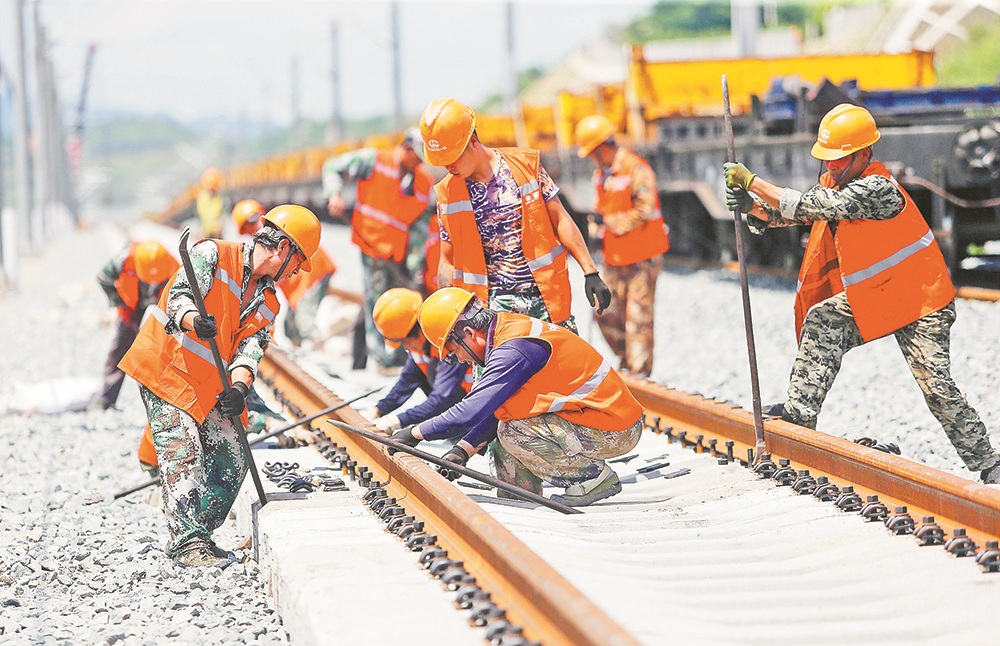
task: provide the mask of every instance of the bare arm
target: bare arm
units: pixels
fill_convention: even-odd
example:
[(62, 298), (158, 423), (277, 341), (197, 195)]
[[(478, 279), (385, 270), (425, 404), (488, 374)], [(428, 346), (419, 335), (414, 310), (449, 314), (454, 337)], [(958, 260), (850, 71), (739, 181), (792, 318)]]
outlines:
[(440, 249), (440, 256), (437, 276), (439, 288), (448, 287), (453, 285), (454, 268), (453, 253), (453, 247), (450, 241), (442, 239)]
[[(590, 274), (598, 271), (587, 247), (581, 232), (558, 197), (554, 197), (545, 203), (551, 223), (558, 239), (580, 266), (584, 274)], [(444, 256), (444, 249), (442, 245), (442, 259)]]

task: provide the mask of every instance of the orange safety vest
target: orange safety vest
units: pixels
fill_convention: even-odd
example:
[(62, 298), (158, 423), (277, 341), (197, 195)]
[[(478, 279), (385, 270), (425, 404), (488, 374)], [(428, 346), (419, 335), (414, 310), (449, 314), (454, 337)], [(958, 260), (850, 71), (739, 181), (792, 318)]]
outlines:
[(129, 250), (121, 271), (114, 284), (115, 289), (124, 304), (117, 308), (119, 317), (123, 320), (130, 320), (134, 315), (138, 305), (140, 280), (136, 272), (134, 252), (138, 243), (132, 242), (129, 246)]
[(401, 171), (391, 150), (376, 152), (375, 164), (371, 177), (358, 181), (356, 205), (352, 217), (352, 241), (368, 256), (377, 259), (391, 259), (396, 262), (402, 262), (406, 256), (410, 225), (427, 209), (433, 177), (422, 164), (414, 170), (414, 196), (402, 196), (400, 188)]
[(427, 296), (439, 288), (438, 273), (441, 252), (440, 223), (437, 215), (432, 215), (430, 219), (429, 232), (424, 248), (425, 259), (424, 284)]
[(493, 338), (493, 350), (511, 339), (520, 338), (541, 339), (551, 347), (551, 353), (546, 365), (515, 392), (494, 414), (502, 421), (528, 418), (547, 413), (554, 413), (570, 422), (604, 431), (615, 432), (631, 428), (642, 416), (644, 410), (614, 369), (592, 346), (575, 334), (560, 326), (523, 315), (510, 313), (498, 313)]
[(155, 449), (155, 446), (149, 423), (147, 422), (144, 432), (141, 438), (137, 454), (139, 462), (145, 465), (153, 467), (158, 466), (158, 460)]
[[(838, 222), (835, 235), (825, 221), (814, 222), (799, 274), (795, 305), (796, 333), (800, 338), (803, 319), (811, 307), (825, 299), (846, 289), (848, 301), (862, 337), (866, 342), (890, 334), (928, 314), (942, 309), (955, 298), (955, 292), (944, 259), (932, 232), (910, 196), (895, 180), (882, 163), (873, 160), (859, 177), (878, 175), (891, 179), (904, 197), (905, 205), (899, 214), (889, 220), (843, 220)], [(832, 188), (832, 178), (824, 172), (819, 185)]]
[[(198, 339), (193, 332), (168, 335), (164, 327), (167, 322), (166, 308), (170, 289), (176, 279), (175, 274), (161, 295), (158, 305), (144, 323), (134, 343), (119, 364), (119, 368), (166, 402), (189, 413), (199, 424), (203, 423), (223, 389), (209, 344)], [(216, 341), (224, 362), (230, 362), (241, 342), (272, 324), (281, 307), (273, 290), (266, 291), (264, 300), (242, 323), (240, 318), (244, 272), (241, 243), (218, 240), (207, 240), (202, 242), (218, 245), (219, 258), (213, 282), (204, 299), (207, 312), (215, 316), (218, 329)], [(246, 410), (242, 418), (246, 426)]]
[(278, 285), (288, 302), (290, 309), (296, 309), (303, 296), (320, 280), (335, 273), (337, 268), (331, 257), (320, 247), (312, 258), (312, 267), (310, 271), (300, 271), (294, 276), (281, 281)]
[[(625, 234), (617, 235), (606, 229), (603, 236), (603, 250), (605, 264), (611, 266), (626, 266), (638, 263), (661, 255), (669, 249), (668, 231), (661, 212), (658, 194), (654, 194), (655, 210), (655, 217)], [(593, 180), (597, 193), (597, 211), (604, 216), (633, 210), (633, 189), (631, 180), (634, 169), (638, 166), (649, 168), (649, 164), (640, 156), (627, 149), (621, 149), (618, 169), (613, 168), (610, 176), (605, 177), (601, 169), (595, 170)]]
[[(407, 350), (408, 354), (425, 377), (428, 383), (433, 387), (429, 374), (429, 368), (433, 358), (428, 355)], [(468, 364), (461, 386), (466, 393), (470, 392), (474, 383), (474, 379), (472, 366)]]
[[(545, 202), (541, 195), (539, 151), (530, 149), (498, 148), (499, 152), (508, 164), (519, 187), (522, 204), (522, 250), (552, 322), (563, 323), (571, 316), (571, 288), (568, 269), (567, 251), (561, 243), (552, 225)], [(474, 293), (484, 304), (488, 303), (488, 279), (482, 239), (476, 223), (468, 189), (463, 179), (450, 175), (434, 186), (442, 222), (452, 244), (454, 273), (453, 285)]]

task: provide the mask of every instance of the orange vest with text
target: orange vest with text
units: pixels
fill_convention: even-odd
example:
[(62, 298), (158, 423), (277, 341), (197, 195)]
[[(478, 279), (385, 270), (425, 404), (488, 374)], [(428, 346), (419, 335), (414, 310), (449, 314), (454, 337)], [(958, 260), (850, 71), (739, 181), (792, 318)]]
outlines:
[[(520, 191), (522, 222), (522, 250), (552, 322), (564, 323), (571, 315), (571, 289), (567, 262), (568, 253), (556, 235), (541, 190), (539, 175), (541, 166), (538, 151), (529, 149), (501, 148), (497, 149), (509, 166)], [(484, 304), (488, 303), (489, 287), (482, 239), (477, 226), (468, 189), (463, 179), (450, 175), (434, 186), (442, 222), (451, 242), (453, 253), (454, 275), (452, 285), (474, 293)]]
[[(198, 339), (193, 331), (169, 335), (165, 332), (167, 299), (176, 276), (167, 283), (156, 308), (152, 308), (135, 341), (120, 363), (119, 368), (166, 402), (187, 412), (200, 424), (204, 422), (223, 389), (209, 343)], [(215, 316), (218, 330), (216, 339), (224, 364), (232, 360), (241, 342), (272, 324), (281, 307), (273, 290), (267, 290), (263, 301), (241, 323), (241, 307), (244, 272), (241, 244), (219, 240), (204, 240), (198, 244), (214, 244), (218, 246), (219, 256), (213, 282), (204, 299), (207, 312)], [(245, 426), (247, 421), (245, 410), (242, 418)]]
[(278, 286), (286, 298), (291, 310), (296, 309), (303, 296), (320, 280), (335, 273), (337, 268), (331, 257), (320, 246), (311, 259), (312, 265), (311, 271), (306, 272), (301, 270), (294, 276), (280, 282)]
[[(659, 195), (654, 195), (655, 210), (653, 219), (621, 235), (617, 235), (605, 228), (603, 238), (603, 251), (605, 264), (611, 266), (625, 266), (635, 264), (659, 256), (669, 250), (669, 241), (667, 229), (660, 208)], [(598, 200), (597, 211), (603, 216), (633, 210), (632, 172), (638, 166), (650, 167), (648, 163), (640, 156), (626, 149), (622, 149), (619, 167), (609, 176), (605, 177), (600, 168), (595, 171), (593, 178)]]
[[(414, 362), (422, 373), (430, 386), (433, 387), (433, 383), (430, 379), (429, 372), (430, 363), (435, 359), (428, 355), (407, 350), (410, 357)], [(470, 392), (474, 382), (472, 366), (468, 364), (461, 386), (466, 393)]]
[(410, 225), (427, 209), (433, 178), (423, 165), (418, 165), (414, 171), (414, 196), (403, 196), (400, 189), (401, 171), (391, 150), (376, 151), (375, 165), (371, 177), (358, 181), (356, 204), (352, 218), (352, 240), (364, 254), (376, 259), (391, 259), (396, 262), (402, 262), (406, 256)]
[(494, 414), (500, 421), (523, 419), (549, 413), (554, 413), (572, 423), (609, 432), (616, 432), (628, 429), (641, 419), (644, 410), (609, 362), (582, 338), (560, 326), (523, 315), (498, 312), (493, 337), (493, 349), (512, 339), (521, 338), (541, 339), (551, 347), (551, 354), (545, 366), (516, 391)]
[[(878, 175), (891, 179), (905, 199), (904, 210), (889, 220), (840, 220), (834, 234), (826, 221), (814, 222), (800, 269), (795, 303), (796, 333), (800, 337), (803, 319), (812, 306), (833, 295), (845, 290), (854, 317), (863, 339), (869, 341), (886, 335), (946, 306), (954, 299), (955, 293), (944, 259), (932, 232), (910, 196), (893, 178), (882, 163), (873, 160), (859, 177)], [(820, 179), (820, 186), (832, 188), (832, 180), (827, 172)]]

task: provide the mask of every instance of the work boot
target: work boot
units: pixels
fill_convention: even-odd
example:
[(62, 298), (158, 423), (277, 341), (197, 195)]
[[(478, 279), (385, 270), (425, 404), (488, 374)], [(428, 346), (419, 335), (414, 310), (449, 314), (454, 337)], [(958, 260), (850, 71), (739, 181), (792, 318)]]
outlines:
[(567, 487), (564, 495), (552, 495), (551, 500), (573, 507), (586, 506), (598, 501), (615, 495), (621, 492), (622, 488), (619, 478), (612, 468), (606, 465), (601, 474), (595, 478)]
[(230, 559), (226, 557), (217, 555), (213, 550), (214, 545), (201, 539), (193, 539), (187, 543), (173, 559), (175, 563), (183, 566), (204, 567), (217, 567), (221, 569), (228, 567), (231, 563)]
[(981, 472), (981, 479), (984, 484), (1000, 484), (1000, 460), (997, 463)]
[(241, 561), (241, 558), (233, 552), (223, 549), (213, 542), (209, 542), (209, 549), (214, 555), (220, 558), (224, 558), (231, 562), (236, 563)]

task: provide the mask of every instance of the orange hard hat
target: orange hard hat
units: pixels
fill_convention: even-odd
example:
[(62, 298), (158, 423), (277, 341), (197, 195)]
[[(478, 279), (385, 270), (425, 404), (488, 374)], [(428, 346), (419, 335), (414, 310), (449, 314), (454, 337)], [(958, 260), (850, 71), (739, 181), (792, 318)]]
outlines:
[(243, 234), (252, 234), (261, 228), (260, 219), (267, 211), (257, 200), (248, 199), (238, 202), (233, 208), (231, 216), (238, 233)]
[(262, 216), (262, 220), (270, 223), (285, 233), (305, 256), (306, 260), (300, 264), (300, 268), (307, 273), (311, 268), (311, 259), (320, 246), (321, 226), (317, 217), (308, 209), (298, 205), (286, 204), (275, 207)]
[(443, 358), (445, 344), (459, 318), (474, 297), (472, 293), (460, 288), (448, 287), (438, 290), (430, 295), (421, 306), (418, 315), (418, 320), (425, 336), (438, 351), (439, 357)]
[(401, 340), (407, 337), (417, 323), (418, 312), (423, 301), (421, 294), (414, 290), (402, 288), (394, 288), (386, 291), (376, 300), (373, 310), (373, 317), (375, 325), (380, 334), (385, 337), (387, 345), (397, 349), (401, 345)]
[(822, 119), (819, 128), (817, 140), (811, 150), (812, 157), (826, 161), (840, 159), (872, 145), (880, 139), (880, 133), (870, 112), (862, 107), (845, 103), (832, 108)]
[(436, 166), (447, 166), (457, 160), (464, 151), (476, 126), (476, 114), (471, 108), (453, 98), (433, 100), (422, 114), (419, 125), (427, 162)]
[(577, 123), (575, 130), (575, 136), (578, 147), (578, 158), (587, 158), (598, 146), (617, 134), (617, 129), (610, 120), (602, 115), (595, 114), (584, 118)]
[(158, 242), (150, 240), (139, 243), (134, 247), (133, 252), (136, 273), (141, 281), (150, 284), (156, 284), (166, 281), (177, 271), (180, 266), (178, 262), (163, 245)]
[(211, 190), (218, 190), (221, 184), (222, 174), (217, 168), (209, 168), (202, 173), (201, 184), (204, 189)]

